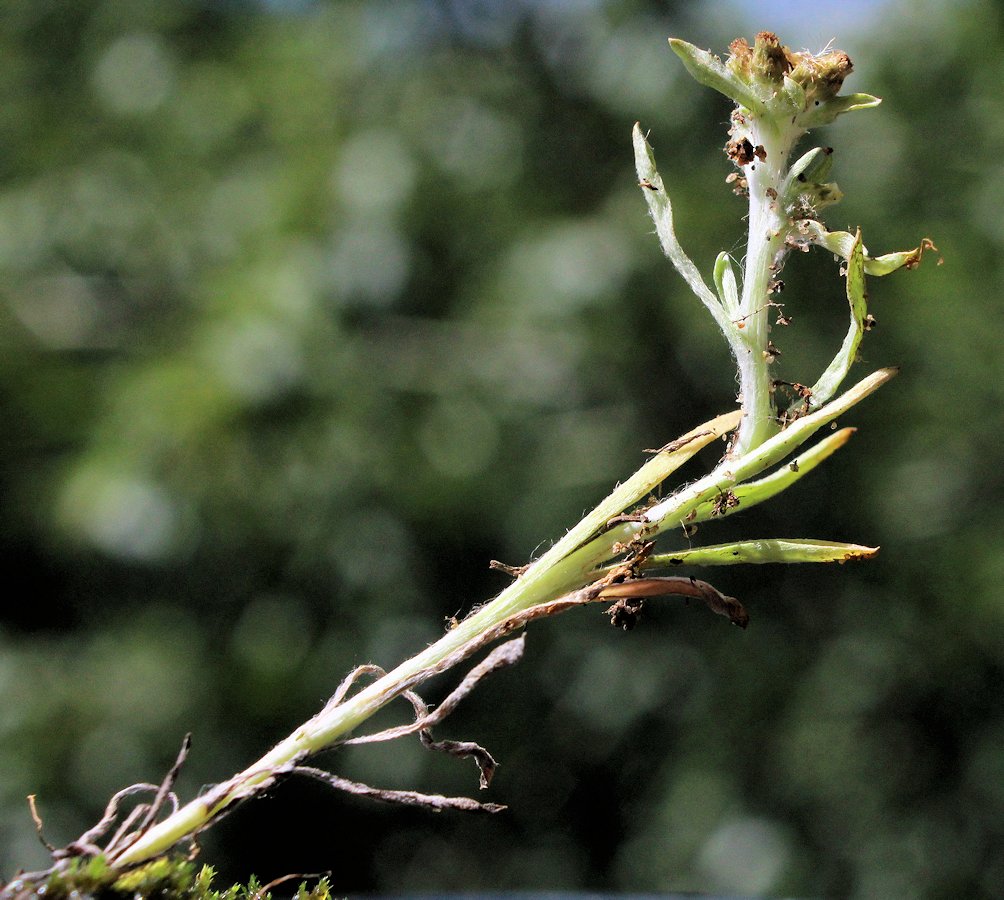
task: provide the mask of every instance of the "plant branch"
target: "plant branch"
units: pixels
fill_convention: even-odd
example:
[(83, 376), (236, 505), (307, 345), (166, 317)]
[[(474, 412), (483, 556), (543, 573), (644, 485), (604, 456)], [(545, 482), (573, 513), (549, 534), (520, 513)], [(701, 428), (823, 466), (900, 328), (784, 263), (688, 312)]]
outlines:
[[(809, 439), (893, 377), (896, 369), (879, 369), (832, 400), (851, 367), (867, 322), (865, 275), (915, 267), (929, 240), (912, 251), (869, 258), (858, 233), (828, 232), (816, 218), (817, 210), (839, 199), (839, 189), (824, 180), (832, 163), (830, 148), (814, 148), (789, 166), (788, 157), (807, 129), (879, 102), (868, 95), (836, 96), (851, 65), (845, 54), (832, 50), (817, 56), (789, 51), (770, 32), (760, 32), (752, 48), (739, 38), (726, 62), (677, 39), (670, 43), (694, 77), (737, 101), (726, 151), (743, 176), (731, 176), (749, 196), (749, 231), (741, 291), (727, 254), (720, 254), (714, 267), (714, 293), (676, 239), (671, 203), (640, 125), (634, 126), (633, 141), (638, 178), (664, 252), (720, 327), (737, 362), (742, 409), (718, 416), (663, 447), (534, 562), (511, 570), (516, 580), (435, 642), (388, 672), (371, 665), (358, 667), (341, 683), (324, 708), (247, 768), (179, 808), (171, 789), (189, 744), (160, 786), (136, 785), (114, 796), (102, 821), (54, 858), (92, 854), (117, 817), (119, 800), (140, 790), (155, 794), (151, 804), (133, 809), (104, 848), (110, 865), (123, 868), (150, 860), (199, 833), (243, 800), (262, 794), (283, 777), (302, 774), (349, 793), (436, 809), (455, 808), (495, 812), (504, 807), (466, 799), (371, 788), (304, 764), (305, 759), (332, 747), (389, 740), (418, 733), (427, 747), (477, 760), (486, 788), (496, 762), (474, 742), (433, 741), (428, 730), (448, 716), (485, 676), (521, 658), (522, 638), (495, 648), (431, 713), (414, 688), (533, 621), (596, 601), (614, 599), (611, 620), (630, 628), (647, 597), (676, 595), (698, 599), (743, 628), (749, 618), (742, 604), (703, 581), (688, 577), (640, 575), (643, 570), (693, 564), (826, 562), (873, 557), (878, 548), (809, 539), (764, 539), (654, 554), (655, 539), (678, 528), (750, 508), (786, 490), (846, 443), (854, 429), (836, 431), (771, 473)], [(778, 417), (770, 368), (778, 351), (770, 341), (768, 315), (786, 253), (820, 244), (846, 258), (850, 325), (842, 346), (812, 389), (793, 383), (802, 405)], [(728, 452), (709, 473), (644, 506), (653, 491), (699, 451), (737, 428)], [(367, 735), (350, 737), (373, 714), (399, 696), (413, 704), (414, 722)], [(358, 688), (366, 675), (376, 680)], [(165, 804), (172, 810), (158, 821)]]
[[(307, 757), (337, 743), (391, 700), (435, 675), (446, 671), (487, 645), (539, 617), (553, 614), (597, 598), (606, 586), (602, 580), (616, 577), (616, 569), (603, 576), (596, 568), (626, 551), (632, 542), (674, 527), (711, 496), (755, 475), (784, 458), (811, 435), (892, 378), (896, 370), (885, 369), (873, 374), (820, 410), (802, 418), (746, 456), (721, 463), (713, 472), (641, 514), (638, 521), (621, 522), (582, 544), (616, 514), (648, 494), (667, 470), (671, 471), (737, 421), (736, 413), (716, 418), (669, 445), (599, 505), (495, 599), (457, 625), (440, 640), (353, 695), (329, 705), (246, 770), (193, 801), (147, 831), (125, 850), (110, 857), (114, 865), (132, 865), (164, 852), (179, 841), (203, 829), (232, 804), (269, 788), (278, 776)], [(591, 581), (581, 594), (561, 596)]]

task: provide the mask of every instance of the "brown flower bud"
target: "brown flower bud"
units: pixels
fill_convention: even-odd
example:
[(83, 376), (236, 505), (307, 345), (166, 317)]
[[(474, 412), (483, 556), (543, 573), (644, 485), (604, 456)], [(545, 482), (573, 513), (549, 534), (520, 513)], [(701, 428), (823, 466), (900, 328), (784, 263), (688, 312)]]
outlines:
[(845, 79), (852, 72), (852, 63), (849, 56), (844, 51), (834, 50), (815, 56), (809, 53), (794, 54), (796, 64), (789, 77), (802, 86), (809, 100), (823, 102), (833, 99), (839, 92)]
[(761, 81), (777, 84), (781, 84), (785, 75), (792, 69), (789, 50), (781, 44), (777, 36), (771, 32), (763, 31), (756, 35), (752, 56), (752, 70), (754, 77)]
[(745, 38), (740, 37), (733, 40), (729, 46), (730, 54), (726, 62), (727, 68), (748, 82), (751, 77), (751, 67), (753, 52)]

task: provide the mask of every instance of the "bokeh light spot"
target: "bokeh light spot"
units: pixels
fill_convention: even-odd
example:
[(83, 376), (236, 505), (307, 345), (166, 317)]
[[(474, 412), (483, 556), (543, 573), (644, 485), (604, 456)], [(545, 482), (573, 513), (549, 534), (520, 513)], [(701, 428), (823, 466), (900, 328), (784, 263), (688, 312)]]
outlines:
[(121, 37), (111, 44), (98, 61), (93, 74), (93, 81), (98, 97), (110, 112), (122, 115), (137, 115), (151, 113), (165, 101), (174, 85), (174, 66), (168, 49), (157, 35), (146, 33), (136, 33)]

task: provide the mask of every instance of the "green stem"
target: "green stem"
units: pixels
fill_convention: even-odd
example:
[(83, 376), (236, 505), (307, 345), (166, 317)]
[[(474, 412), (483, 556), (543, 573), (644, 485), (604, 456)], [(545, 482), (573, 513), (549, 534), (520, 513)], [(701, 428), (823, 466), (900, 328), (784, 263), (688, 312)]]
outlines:
[(778, 192), (787, 172), (787, 159), (798, 134), (790, 130), (781, 131), (773, 127), (770, 120), (758, 121), (748, 118), (750, 143), (763, 149), (763, 159), (758, 158), (745, 167), (749, 195), (748, 240), (740, 308), (744, 346), (737, 360), (744, 418), (734, 449), (739, 456), (748, 453), (777, 431), (768, 348), (770, 327), (768, 317), (771, 293), (770, 284), (777, 271), (771, 268), (784, 252), (788, 225), (785, 213), (777, 202)]
[[(389, 702), (427, 678), (463, 660), (465, 647), (479, 648), (483, 634), (498, 629), (504, 634), (507, 620), (533, 606), (561, 596), (593, 580), (595, 566), (618, 555), (619, 528), (606, 529), (609, 520), (645, 497), (669, 475), (701, 449), (737, 426), (740, 414), (734, 411), (711, 420), (664, 448), (617, 488), (504, 591), (420, 653), (342, 702), (326, 707), (243, 772), (191, 802), (140, 836), (135, 842), (111, 856), (110, 862), (118, 866), (135, 865), (165, 852), (180, 841), (204, 829), (224, 808), (269, 786), (284, 768), (335, 744)], [(577, 551), (585, 543), (592, 549), (587, 555)], [(602, 531), (600, 537), (588, 544), (590, 538)]]
[(311, 755), (334, 745), (386, 704), (431, 676), (452, 667), (466, 657), (465, 648), (480, 648), (485, 633), (506, 634), (506, 621), (533, 606), (561, 596), (596, 579), (598, 566), (624, 553), (624, 546), (635, 537), (648, 537), (673, 528), (714, 495), (756, 475), (785, 458), (815, 432), (864, 398), (896, 374), (896, 370), (882, 369), (868, 377), (823, 408), (796, 421), (786, 429), (741, 458), (726, 458), (708, 475), (664, 500), (634, 520), (607, 527), (609, 519), (644, 497), (668, 474), (697, 451), (736, 426), (738, 413), (722, 415), (665, 448), (610, 495), (504, 591), (433, 644), (353, 696), (326, 707), (243, 772), (186, 805), (152, 828), (123, 850), (111, 853), (109, 863), (118, 866), (134, 865), (164, 853), (180, 841), (201, 831), (225, 808), (268, 787), (288, 767)]

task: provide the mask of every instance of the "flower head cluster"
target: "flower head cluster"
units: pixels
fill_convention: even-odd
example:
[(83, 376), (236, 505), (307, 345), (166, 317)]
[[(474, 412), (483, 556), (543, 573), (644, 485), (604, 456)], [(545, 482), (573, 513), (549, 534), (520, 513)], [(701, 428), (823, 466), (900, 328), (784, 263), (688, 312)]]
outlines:
[(757, 34), (752, 49), (745, 38), (738, 38), (729, 45), (730, 54), (725, 67), (748, 83), (755, 83), (772, 91), (783, 89), (786, 77), (802, 88), (809, 103), (814, 106), (835, 99), (852, 68), (851, 60), (844, 51), (832, 50), (816, 55), (806, 51), (792, 51), (781, 43), (775, 34), (764, 31)]
[[(833, 396), (855, 359), (862, 334), (874, 320), (867, 311), (864, 277), (915, 265), (924, 246), (872, 259), (857, 234), (829, 231), (820, 219), (820, 210), (841, 200), (841, 191), (828, 177), (833, 163), (833, 148), (818, 145), (790, 162), (795, 145), (810, 129), (830, 123), (843, 113), (875, 107), (881, 100), (866, 93), (839, 94), (853, 66), (846, 52), (828, 48), (817, 54), (789, 49), (771, 31), (758, 32), (752, 46), (743, 37), (732, 41), (726, 61), (679, 39), (670, 39), (671, 47), (698, 82), (710, 86), (735, 102), (725, 152), (737, 168), (727, 179), (734, 191), (749, 198), (748, 241), (741, 281), (733, 271), (729, 253), (720, 254), (714, 269), (715, 292), (710, 290), (680, 246), (673, 230), (671, 208), (650, 149), (638, 130), (635, 139), (639, 177), (665, 252), (718, 322), (737, 361), (743, 418), (734, 452), (742, 453), (755, 449), (796, 416), (818, 408)], [(792, 320), (775, 297), (784, 285), (779, 276), (791, 249), (807, 250), (813, 245), (822, 246), (844, 259), (850, 320), (848, 334), (833, 360), (813, 384), (787, 383), (796, 386), (797, 400), (788, 408), (778, 408), (775, 387), (780, 383), (770, 370), (781, 353), (771, 339), (770, 311), (777, 310), (774, 325), (786, 325)]]

